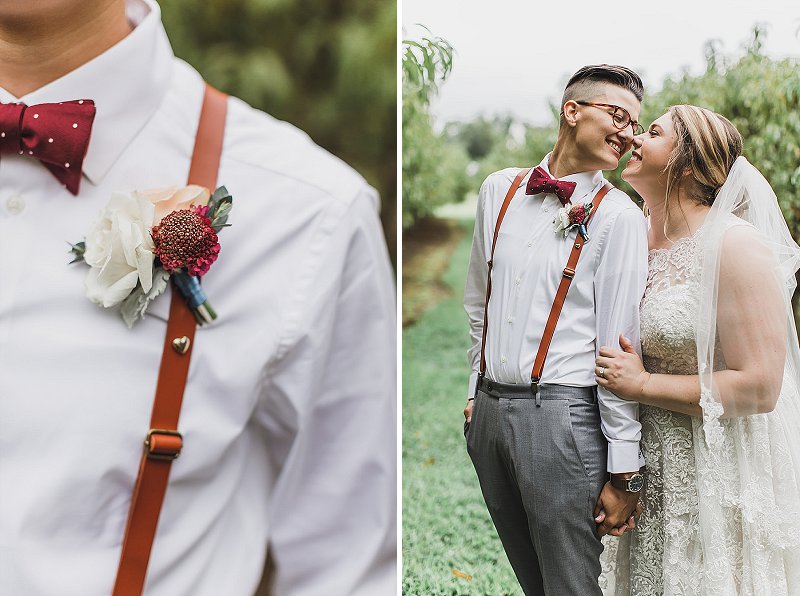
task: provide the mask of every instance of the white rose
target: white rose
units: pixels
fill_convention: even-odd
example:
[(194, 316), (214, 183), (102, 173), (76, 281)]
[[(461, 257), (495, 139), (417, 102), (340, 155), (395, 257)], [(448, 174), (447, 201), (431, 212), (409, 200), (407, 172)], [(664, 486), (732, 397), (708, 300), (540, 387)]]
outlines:
[(90, 230), (86, 239), (85, 262), (91, 267), (86, 281), (87, 298), (104, 307), (111, 307), (123, 301), (140, 282), (145, 293), (151, 290), (153, 278), (154, 246), (150, 232), (153, 222), (155, 206), (147, 197), (137, 192), (127, 193), (114, 193), (99, 219)]

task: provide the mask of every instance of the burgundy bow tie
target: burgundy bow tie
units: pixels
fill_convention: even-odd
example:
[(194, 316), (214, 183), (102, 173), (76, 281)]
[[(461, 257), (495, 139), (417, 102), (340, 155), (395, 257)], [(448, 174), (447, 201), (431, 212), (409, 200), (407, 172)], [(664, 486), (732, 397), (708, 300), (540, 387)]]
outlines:
[(92, 124), (96, 113), (94, 102), (90, 100), (78, 100), (59, 103), (47, 103), (30, 106), (20, 103), (0, 104), (0, 153), (14, 153), (30, 155), (42, 162), (74, 196), (78, 193), (81, 178), (82, 166), (88, 147)]
[(577, 185), (575, 182), (557, 180), (550, 177), (542, 167), (538, 166), (533, 170), (526, 187), (526, 194), (530, 194), (551, 193), (556, 195), (564, 206), (568, 203)]

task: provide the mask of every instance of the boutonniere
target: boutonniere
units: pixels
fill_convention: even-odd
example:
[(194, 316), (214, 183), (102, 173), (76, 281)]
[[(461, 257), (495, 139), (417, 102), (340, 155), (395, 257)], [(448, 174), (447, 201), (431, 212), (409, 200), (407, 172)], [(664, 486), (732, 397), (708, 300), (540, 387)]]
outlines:
[(93, 302), (106, 308), (120, 305), (120, 314), (129, 328), (142, 317), (150, 303), (166, 290), (171, 277), (201, 325), (213, 321), (217, 317), (198, 281), (216, 260), (220, 249), (217, 233), (229, 225), (227, 221), (232, 205), (232, 198), (223, 185), (212, 194), (204, 187), (191, 185), (186, 187), (115, 193), (83, 241), (72, 245), (73, 263), (84, 262), (90, 267), (86, 281), (86, 295)]
[(553, 223), (555, 224), (555, 233), (563, 232), (565, 239), (573, 228), (577, 228), (579, 233), (586, 243), (589, 239), (586, 227), (586, 223), (593, 208), (593, 203), (589, 202), (584, 204), (573, 205), (569, 203), (558, 211)]

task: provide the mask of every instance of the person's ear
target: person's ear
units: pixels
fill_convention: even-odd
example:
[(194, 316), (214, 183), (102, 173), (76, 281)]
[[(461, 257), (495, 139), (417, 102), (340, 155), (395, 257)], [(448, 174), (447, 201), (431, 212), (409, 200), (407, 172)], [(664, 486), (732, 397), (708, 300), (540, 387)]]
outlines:
[(577, 123), (580, 118), (579, 104), (573, 100), (569, 100), (564, 104), (562, 112), (565, 121), (568, 126), (572, 127), (576, 126)]

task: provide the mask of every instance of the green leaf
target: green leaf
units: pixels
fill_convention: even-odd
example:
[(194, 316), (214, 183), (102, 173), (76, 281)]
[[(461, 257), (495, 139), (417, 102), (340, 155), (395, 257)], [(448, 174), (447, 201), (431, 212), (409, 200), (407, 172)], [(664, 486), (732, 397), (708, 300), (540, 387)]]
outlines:
[(217, 233), (226, 223), (230, 212), (232, 208), (232, 204), (233, 198), (227, 190), (225, 186), (221, 186), (214, 191), (208, 202), (208, 216), (212, 223), (212, 227)]
[(125, 298), (121, 304), (120, 313), (127, 326), (131, 329), (135, 322), (143, 317), (147, 308), (152, 301), (166, 290), (170, 274), (162, 268), (157, 268), (153, 273), (153, 280), (151, 290), (146, 294), (139, 282), (136, 287), (129, 296)]
[(223, 199), (223, 202), (219, 204), (212, 219), (210, 216), (212, 228), (218, 233), (222, 227), (227, 227), (231, 224), (227, 224), (228, 216), (232, 208), (232, 204), (230, 200)]
[(70, 252), (73, 254), (74, 258), (69, 264), (79, 263), (84, 261), (84, 256), (86, 248), (85, 241), (74, 244), (70, 244), (71, 248)]
[(213, 219), (213, 215), (218, 209), (220, 204), (224, 202), (232, 202), (232, 197), (225, 186), (221, 186), (212, 193), (207, 205), (209, 209), (209, 217)]

